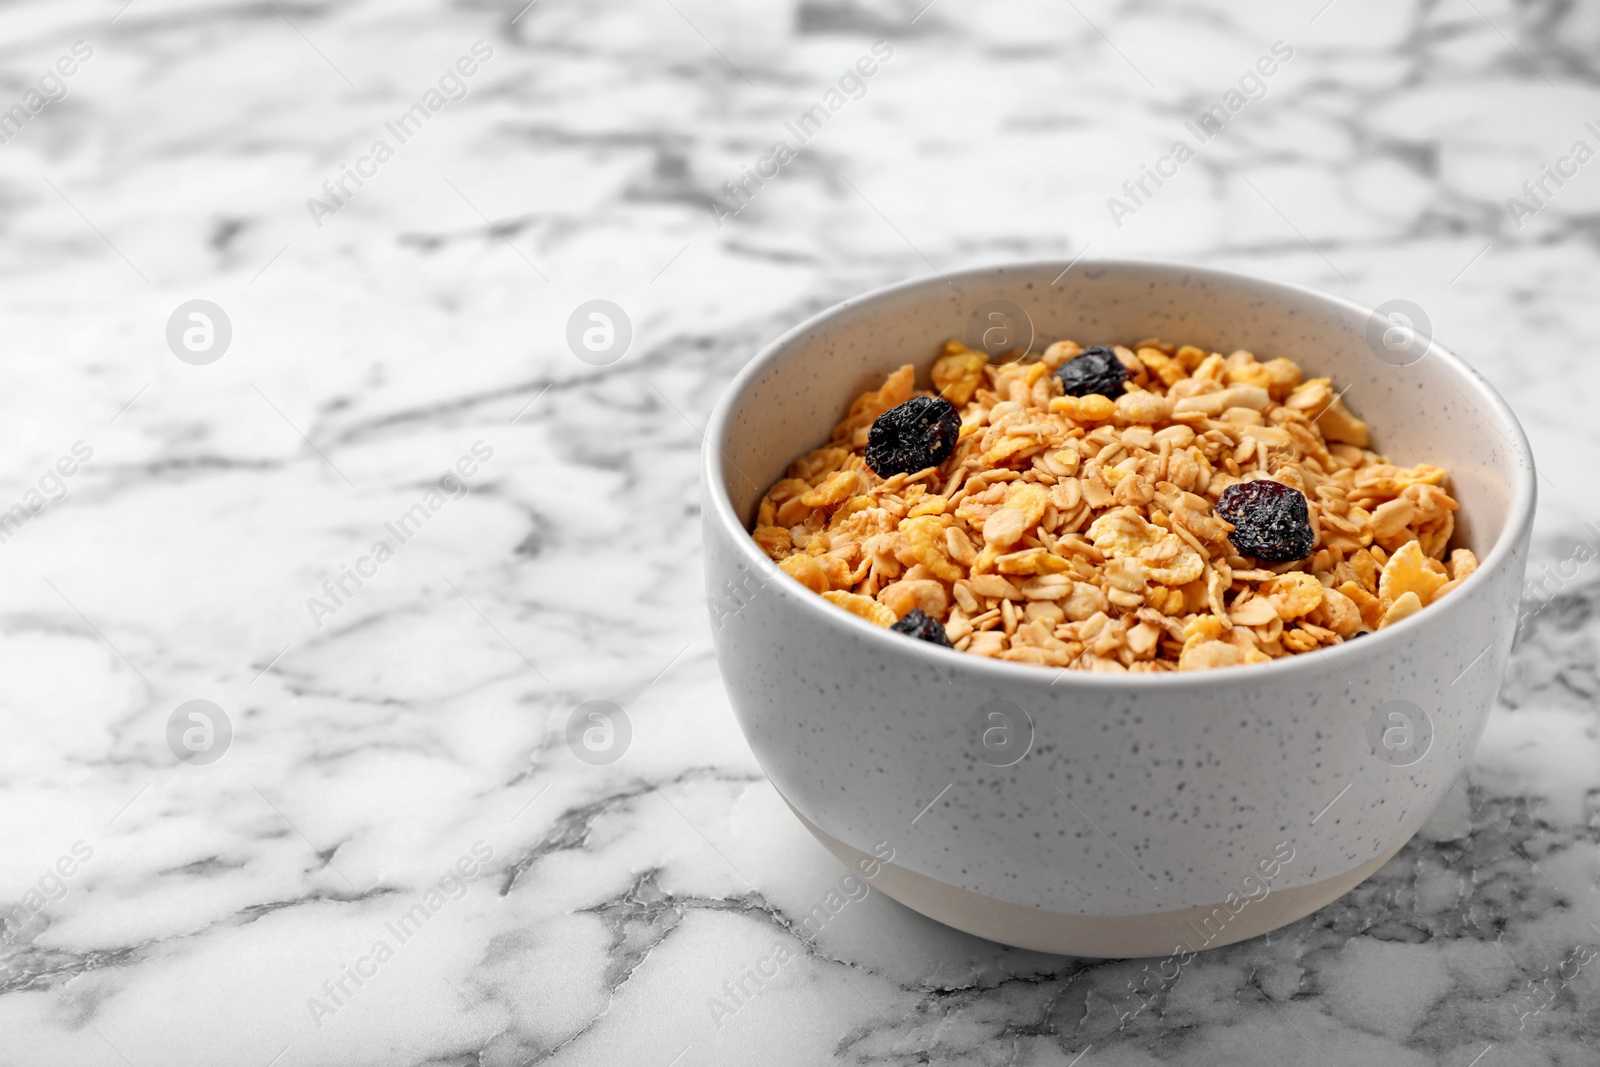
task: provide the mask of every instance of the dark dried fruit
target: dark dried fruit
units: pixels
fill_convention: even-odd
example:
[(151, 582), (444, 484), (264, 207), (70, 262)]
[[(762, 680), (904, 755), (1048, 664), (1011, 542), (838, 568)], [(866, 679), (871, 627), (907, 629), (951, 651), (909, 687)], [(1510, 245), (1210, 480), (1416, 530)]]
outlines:
[(1228, 538), (1241, 554), (1276, 563), (1300, 560), (1310, 556), (1315, 542), (1315, 534), (1311, 526), (1306, 498), (1300, 491), (1270, 478), (1231, 484), (1224, 489), (1215, 508), (1217, 514), (1236, 528)]
[(948, 648), (953, 647), (941, 622), (928, 616), (920, 608), (914, 608), (892, 626), (892, 630), (933, 644)]
[(898, 473), (914, 473), (940, 464), (951, 454), (959, 437), (961, 418), (955, 406), (941, 397), (915, 397), (880, 415), (870, 429), (865, 459), (873, 471), (885, 478)]
[(1096, 393), (1116, 400), (1124, 391), (1122, 386), (1129, 376), (1127, 368), (1110, 348), (1095, 345), (1062, 365), (1056, 372), (1066, 394), (1079, 397)]

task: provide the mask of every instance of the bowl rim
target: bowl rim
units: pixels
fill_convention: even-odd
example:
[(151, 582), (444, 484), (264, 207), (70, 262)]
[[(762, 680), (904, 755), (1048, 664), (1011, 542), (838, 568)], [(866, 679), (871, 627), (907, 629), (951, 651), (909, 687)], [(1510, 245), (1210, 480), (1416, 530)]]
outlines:
[[(1366, 638), (1262, 663), (1179, 672), (1102, 673), (993, 659), (908, 639), (833, 605), (795, 581), (772, 581), (776, 594), (799, 611), (812, 613), (821, 626), (841, 627), (876, 654), (902, 658), (914, 652), (937, 669), (941, 663), (970, 675), (1010, 684), (1048, 681), (1047, 689), (1136, 689), (1181, 686), (1229, 686), (1248, 679), (1277, 680), (1294, 672), (1313, 672), (1325, 666), (1338, 671), (1408, 638), (1417, 628), (1441, 624), (1469, 600), (1466, 594), (1482, 586), (1509, 563), (1530, 530), (1535, 511), (1537, 476), (1530, 444), (1514, 412), (1484, 376), (1432, 336), (1426, 354), (1443, 362), (1460, 385), (1475, 391), (1478, 402), (1464, 392), (1462, 396), (1514, 446), (1510, 513), (1492, 549), (1454, 595)], [(1232, 269), (1145, 257), (1081, 258), (1073, 260), (1019, 260), (908, 279), (853, 296), (810, 316), (767, 344), (741, 368), (723, 391), (702, 436), (701, 472), (708, 513), (737, 546), (739, 556), (760, 574), (784, 575), (756, 544), (731, 504), (720, 470), (724, 444), (736, 405), (754, 381), (793, 341), (824, 326), (829, 320), (878, 300), (924, 288), (940, 293), (963, 279), (993, 280), (1009, 271), (1045, 271), (1105, 267), (1203, 276), (1209, 280), (1296, 294), (1369, 317), (1374, 309), (1321, 289)]]

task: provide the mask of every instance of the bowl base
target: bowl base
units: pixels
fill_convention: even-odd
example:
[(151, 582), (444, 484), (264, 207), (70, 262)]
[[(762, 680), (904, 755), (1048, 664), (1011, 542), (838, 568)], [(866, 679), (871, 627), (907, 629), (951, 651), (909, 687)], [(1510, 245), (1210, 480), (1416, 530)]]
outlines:
[(1161, 957), (1223, 946), (1252, 938), (1287, 925), (1333, 902), (1378, 871), (1406, 842), (1349, 871), (1315, 883), (1273, 891), (1233, 912), (1223, 903), (1148, 914), (1099, 916), (1064, 913), (1012, 903), (949, 884), (892, 863), (886, 863), (831, 836), (789, 804), (790, 809), (819, 842), (852, 870), (865, 870), (864, 862), (881, 868), (870, 883), (893, 899), (919, 913), (958, 930), (1001, 943), (1030, 950), (1078, 957), (1112, 959)]

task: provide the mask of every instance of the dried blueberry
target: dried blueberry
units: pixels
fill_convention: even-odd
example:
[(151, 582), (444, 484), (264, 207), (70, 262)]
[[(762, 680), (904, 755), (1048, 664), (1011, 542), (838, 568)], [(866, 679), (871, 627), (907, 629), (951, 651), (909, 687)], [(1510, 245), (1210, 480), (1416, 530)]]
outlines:
[(1130, 377), (1126, 367), (1111, 349), (1103, 346), (1096, 346), (1088, 349), (1062, 365), (1056, 372), (1066, 394), (1079, 397), (1091, 394), (1098, 394), (1114, 399), (1123, 394), (1122, 384)]
[(891, 627), (895, 631), (937, 645), (948, 648), (953, 647), (941, 622), (928, 616), (920, 608), (914, 608)]
[(881, 478), (900, 473), (912, 473), (941, 464), (951, 453), (959, 437), (961, 418), (954, 405), (941, 397), (915, 397), (880, 415), (870, 429), (865, 457), (867, 463)]
[(1236, 527), (1229, 539), (1241, 554), (1276, 563), (1300, 560), (1310, 555), (1315, 541), (1315, 534), (1311, 526), (1306, 498), (1299, 490), (1270, 479), (1260, 479), (1228, 485), (1216, 504), (1216, 514)]

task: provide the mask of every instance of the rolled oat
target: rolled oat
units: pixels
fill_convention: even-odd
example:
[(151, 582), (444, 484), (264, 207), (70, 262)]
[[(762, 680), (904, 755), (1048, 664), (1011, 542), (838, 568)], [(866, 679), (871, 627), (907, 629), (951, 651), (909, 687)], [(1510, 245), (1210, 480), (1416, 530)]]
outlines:
[[(1053, 343), (1039, 361), (998, 363), (951, 340), (930, 369), (937, 394), (918, 393), (909, 363), (852, 404), (826, 444), (798, 458), (762, 499), (752, 537), (785, 573), (838, 606), (885, 628), (917, 611), (918, 633), (934, 619), (957, 650), (1012, 661), (1103, 672), (1184, 670), (1258, 663), (1335, 644), (1408, 617), (1457, 587), (1478, 565), (1470, 549), (1448, 549), (1457, 510), (1444, 469), (1428, 464), (1405, 468), (1370, 450), (1371, 434), (1327, 378), (1306, 379), (1294, 362), (1150, 341), (1110, 349), (1127, 373), (1121, 382), (1102, 365), (1107, 349), (1093, 348), (1065, 391), (1057, 371), (1086, 350), (1070, 340)], [(1279, 562), (1244, 555), (1230, 539), (1236, 528), (1216, 513), (1217, 500), (1230, 485), (1265, 478), (1303, 493), (1306, 558)], [(960, 412), (959, 438), (942, 463), (881, 477), (865, 457), (875, 422), (915, 396), (940, 396)]]

